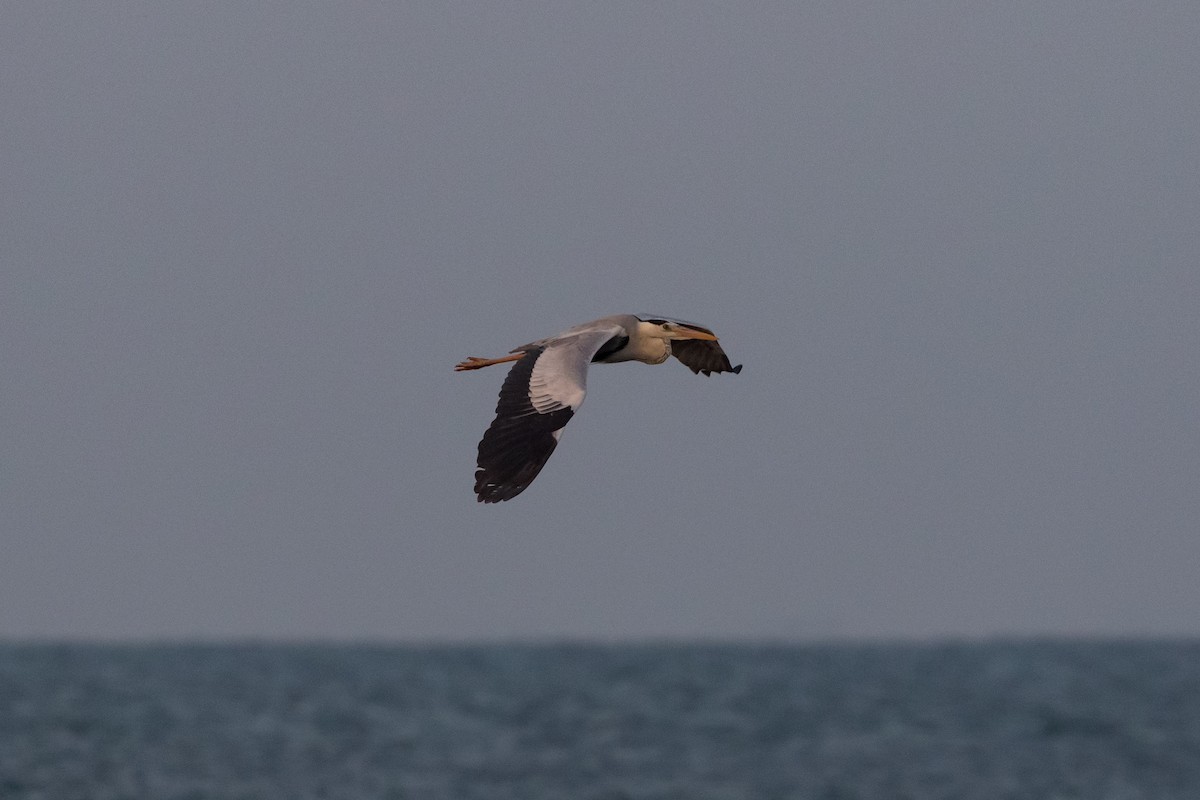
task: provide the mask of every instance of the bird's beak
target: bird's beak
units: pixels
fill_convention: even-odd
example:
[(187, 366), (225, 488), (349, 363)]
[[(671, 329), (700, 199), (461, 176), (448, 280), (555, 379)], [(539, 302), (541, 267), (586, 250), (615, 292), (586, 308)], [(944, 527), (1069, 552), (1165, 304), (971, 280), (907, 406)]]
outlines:
[(692, 339), (708, 341), (717, 341), (717, 336), (710, 332), (689, 328), (681, 328), (679, 332), (684, 339)]

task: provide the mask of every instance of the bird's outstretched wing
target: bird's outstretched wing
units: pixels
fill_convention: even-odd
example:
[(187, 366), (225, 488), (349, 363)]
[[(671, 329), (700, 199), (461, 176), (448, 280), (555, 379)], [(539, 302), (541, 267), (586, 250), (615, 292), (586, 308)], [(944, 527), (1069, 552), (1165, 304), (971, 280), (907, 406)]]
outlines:
[(716, 373), (727, 372), (740, 373), (742, 365), (733, 366), (717, 341), (689, 339), (671, 341), (671, 353), (694, 373), (702, 373), (706, 376)]
[(510, 500), (526, 489), (538, 474), (554, 450), (563, 429), (585, 397), (587, 368), (596, 352), (612, 339), (623, 334), (623, 329), (614, 325), (565, 335), (518, 348), (525, 353), (510, 370), (501, 388), (495, 418), (479, 443), (475, 487), (478, 501), (488, 503)]

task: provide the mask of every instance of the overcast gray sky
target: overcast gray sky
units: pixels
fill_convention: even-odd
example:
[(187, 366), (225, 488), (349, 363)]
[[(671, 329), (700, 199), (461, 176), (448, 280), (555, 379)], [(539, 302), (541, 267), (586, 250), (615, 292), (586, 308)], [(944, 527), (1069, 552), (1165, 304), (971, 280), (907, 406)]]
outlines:
[[(345, 638), (983, 636), (1006, 634), (1200, 635), (1200, 4), (1186, 3), (807, 3), (5, 4), (0, 25), (0, 282), (0, 635), (12, 637), (332, 637)], [(645, 312), (686, 318), (715, 328), (742, 375), (699, 378), (677, 363), (595, 367), (587, 399), (537, 483), (508, 504), (479, 506), (472, 493), (475, 445), (491, 419), (504, 368), (455, 375), (459, 358), (493, 355), (600, 315)]]

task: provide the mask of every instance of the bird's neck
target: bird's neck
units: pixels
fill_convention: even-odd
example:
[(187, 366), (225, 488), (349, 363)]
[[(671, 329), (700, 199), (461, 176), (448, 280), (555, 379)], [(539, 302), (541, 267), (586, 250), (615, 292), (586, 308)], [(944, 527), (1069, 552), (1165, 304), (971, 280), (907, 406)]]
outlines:
[(667, 360), (671, 353), (669, 341), (655, 337), (637, 337), (632, 340), (622, 353), (623, 360), (635, 360), (650, 364), (660, 364)]

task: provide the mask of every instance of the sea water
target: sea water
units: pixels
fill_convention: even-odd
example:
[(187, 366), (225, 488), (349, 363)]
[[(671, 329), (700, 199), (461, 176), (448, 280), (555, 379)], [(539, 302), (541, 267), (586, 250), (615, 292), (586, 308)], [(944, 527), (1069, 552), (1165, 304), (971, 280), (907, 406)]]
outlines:
[(968, 643), (755, 645), (729, 644), (375, 646), (246, 644), (0, 644), (0, 799), (25, 800), (391, 798), (395, 800), (608, 800), (651, 797), (697, 800), (877, 798), (1195, 800), (1200, 797), (1200, 642), (1005, 641)]

